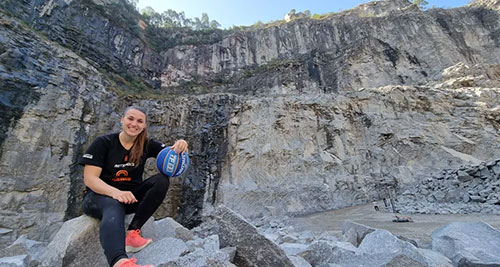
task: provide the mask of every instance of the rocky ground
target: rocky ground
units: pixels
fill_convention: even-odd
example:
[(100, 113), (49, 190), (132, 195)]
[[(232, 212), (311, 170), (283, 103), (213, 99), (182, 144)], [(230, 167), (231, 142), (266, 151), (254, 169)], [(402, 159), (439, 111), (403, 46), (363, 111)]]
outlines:
[(500, 214), (500, 159), (490, 161), (472, 165), (464, 165), (456, 169), (447, 169), (433, 175), (431, 175), (414, 186), (405, 187), (396, 199), (397, 209), (402, 212), (415, 213), (456, 214), (478, 213), (489, 214)]
[[(356, 207), (292, 219), (285, 223), (282, 218), (264, 218), (251, 222), (226, 207), (219, 206), (213, 214), (204, 218), (205, 222), (195, 229), (188, 230), (170, 218), (155, 221), (150, 219), (143, 228), (143, 234), (154, 239), (154, 243), (134, 255), (141, 264), (154, 264), (161, 267), (174, 266), (193, 267), (208, 266), (212, 267), (233, 266), (294, 266), (298, 267), (319, 266), (500, 266), (500, 258), (497, 253), (500, 248), (500, 231), (496, 229), (500, 224), (500, 216), (454, 215), (412, 215), (413, 222), (402, 223), (392, 222), (393, 213), (382, 211), (374, 211), (370, 204)], [(98, 229), (99, 221), (85, 215), (66, 222), (54, 238), (48, 245), (22, 237), (9, 247), (0, 251), (0, 266), (22, 267), (27, 266), (106, 266), (106, 262), (98, 241)]]
[[(396, 235), (404, 236), (416, 241), (420, 247), (430, 247), (432, 239), (431, 236), (433, 231), (437, 229), (453, 222), (474, 222), (483, 221), (500, 230), (500, 215), (476, 214), (408, 214), (394, 213), (387, 211), (375, 211), (372, 204), (368, 204), (342, 209), (325, 212), (294, 218), (290, 218), (290, 223), (296, 230), (301, 231), (326, 232), (336, 236), (341, 236), (344, 222), (349, 221), (355, 222), (375, 228), (387, 230)], [(414, 222), (406, 223), (399, 223), (393, 222), (396, 216), (402, 217), (410, 216)], [(380, 207), (384, 206), (382, 201), (377, 201)]]

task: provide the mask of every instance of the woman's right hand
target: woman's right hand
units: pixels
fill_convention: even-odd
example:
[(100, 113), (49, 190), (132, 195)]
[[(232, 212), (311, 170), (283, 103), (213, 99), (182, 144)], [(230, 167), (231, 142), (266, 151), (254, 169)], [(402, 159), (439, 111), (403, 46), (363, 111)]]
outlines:
[(129, 191), (124, 191), (118, 190), (114, 192), (111, 197), (114, 199), (115, 199), (122, 203), (127, 204), (131, 204), (137, 202), (137, 200), (133, 194), (133, 193)]
[(99, 178), (100, 174), (101, 174), (102, 168), (97, 166), (89, 165), (85, 165), (84, 170), (84, 181), (85, 185), (95, 192), (99, 194), (105, 195), (117, 200), (122, 203), (127, 204), (138, 202), (134, 195), (129, 191), (122, 191), (114, 187), (107, 184)]

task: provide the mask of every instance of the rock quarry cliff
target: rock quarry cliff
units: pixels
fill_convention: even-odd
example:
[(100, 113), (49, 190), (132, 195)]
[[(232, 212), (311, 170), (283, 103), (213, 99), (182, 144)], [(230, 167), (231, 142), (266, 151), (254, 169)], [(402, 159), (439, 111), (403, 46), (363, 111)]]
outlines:
[[(205, 32), (199, 43), (191, 41), (192, 32), (165, 30), (162, 42), (170, 44), (161, 49), (148, 39), (148, 25), (139, 19), (125, 23), (116, 19), (111, 10), (121, 7), (120, 1), (72, 0), (3, 0), (0, 7), (0, 125), (0, 248), (6, 247), (22, 235), (43, 242), (50, 241), (65, 221), (79, 216), (83, 186), (82, 169), (77, 160), (96, 136), (118, 130), (122, 110), (132, 103), (147, 109), (150, 136), (167, 143), (183, 137), (190, 143), (191, 167), (183, 177), (173, 181), (168, 197), (155, 218), (172, 217), (189, 228), (199, 225), (204, 214), (210, 214), (220, 203), (250, 219), (266, 216), (301, 215), (366, 203), (406, 192), (404, 201), (419, 201), (418, 194), (431, 195), (433, 204), (444, 192), (422, 192), (429, 178), (441, 174), (440, 180), (457, 179), (469, 185), (475, 176), (464, 177), (464, 172), (481, 163), (491, 171), (483, 179), (494, 183), (499, 177), (497, 163), (500, 153), (500, 1), (479, 0), (462, 7), (450, 9), (432, 8), (424, 11), (405, 0), (374, 1), (317, 19), (302, 18), (261, 28)], [(484, 198), (474, 202), (492, 205), (490, 212), (496, 212), (500, 193), (491, 188), (486, 194), (483, 189), (454, 191), (454, 201)], [(149, 172), (156, 171), (151, 163)]]

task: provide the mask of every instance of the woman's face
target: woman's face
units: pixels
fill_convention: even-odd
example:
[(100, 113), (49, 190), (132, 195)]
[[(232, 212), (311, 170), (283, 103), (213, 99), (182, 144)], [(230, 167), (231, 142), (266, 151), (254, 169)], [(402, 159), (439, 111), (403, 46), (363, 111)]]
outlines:
[(124, 115), (121, 119), (122, 127), (122, 131), (126, 134), (132, 137), (135, 137), (139, 135), (146, 127), (146, 115), (140, 111), (136, 109), (129, 109)]

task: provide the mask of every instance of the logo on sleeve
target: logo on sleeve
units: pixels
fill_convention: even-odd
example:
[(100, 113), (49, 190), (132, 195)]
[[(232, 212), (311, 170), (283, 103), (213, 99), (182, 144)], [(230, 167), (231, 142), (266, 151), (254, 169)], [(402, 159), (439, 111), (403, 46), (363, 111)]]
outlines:
[(93, 155), (91, 154), (85, 154), (81, 157), (89, 159), (93, 159)]

